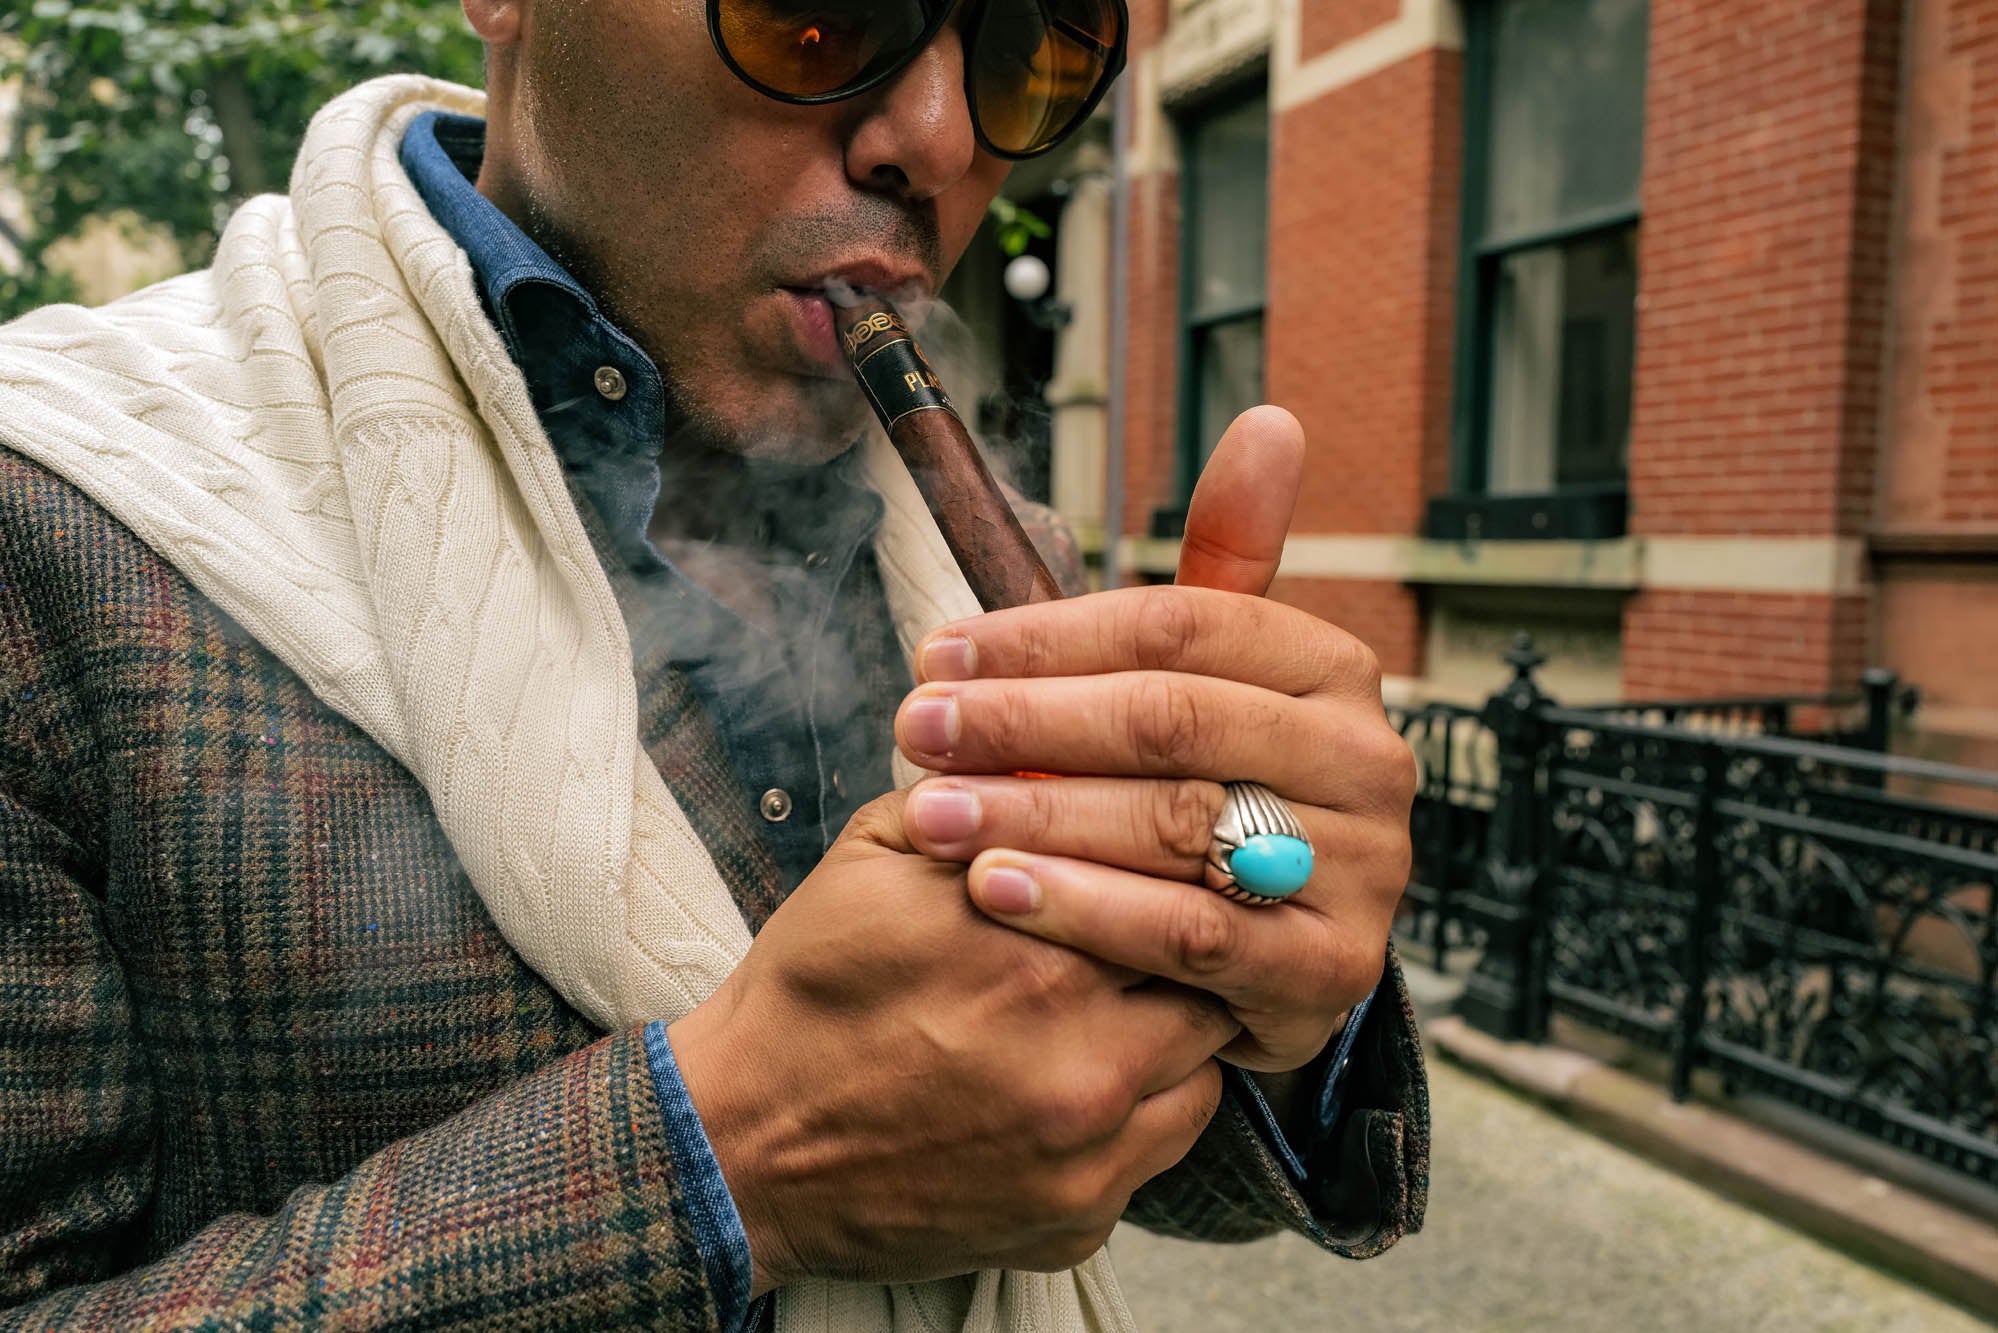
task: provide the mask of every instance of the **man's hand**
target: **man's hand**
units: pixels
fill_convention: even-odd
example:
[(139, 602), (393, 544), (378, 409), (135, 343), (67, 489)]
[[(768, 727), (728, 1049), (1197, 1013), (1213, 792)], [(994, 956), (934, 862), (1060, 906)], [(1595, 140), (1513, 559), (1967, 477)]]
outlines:
[[(1299, 610), (1261, 598), (1274, 574), (1295, 497), (1303, 441), (1289, 415), (1267, 407), (1240, 417), (1218, 448), (1193, 501), (1177, 587), (1131, 589), (995, 613), (939, 630), (918, 648), (919, 686), (897, 714), (897, 741), (912, 761), (945, 774), (913, 788), (906, 825), (917, 848), (940, 859), (970, 862), (973, 899), (994, 919), (1097, 958), (1220, 996), (1244, 1028), (1222, 1057), (1257, 1072), (1292, 1071), (1320, 1053), (1343, 1014), (1378, 982), (1394, 911), (1410, 867), (1408, 820), (1416, 782), (1414, 759), (1383, 713), (1377, 660), (1359, 640)], [(1301, 892), (1277, 905), (1247, 906), (1224, 899), (1199, 882), (1226, 780), (1260, 781), (1291, 803), (1316, 850), (1314, 877)], [(1022, 772), (1074, 774), (1054, 782), (999, 775)]]
[(905, 797), (896, 793), (864, 807), (817, 869), (770, 919), (719, 993), (668, 1030), (676, 1060), (749, 1237), (756, 1294), (809, 1275), (886, 1281), (923, 1279), (996, 1266), (1053, 1271), (1077, 1264), (1101, 1246), (1137, 1187), (1184, 1156), (1217, 1108), (1222, 1088), (1213, 1055), (1239, 1031), (1222, 1004), (995, 924), (970, 907), (963, 869), (914, 854), (902, 831)]

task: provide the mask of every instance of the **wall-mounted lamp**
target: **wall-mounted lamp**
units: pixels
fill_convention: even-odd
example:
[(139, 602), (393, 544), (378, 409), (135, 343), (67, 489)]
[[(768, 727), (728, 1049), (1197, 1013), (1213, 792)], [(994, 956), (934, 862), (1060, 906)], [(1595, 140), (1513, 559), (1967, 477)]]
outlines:
[(1003, 273), (1003, 284), (1008, 294), (1020, 303), (1029, 320), (1038, 327), (1052, 331), (1064, 327), (1074, 317), (1070, 304), (1055, 301), (1050, 297), (1051, 274), (1046, 262), (1033, 254), (1022, 254), (1008, 261)]

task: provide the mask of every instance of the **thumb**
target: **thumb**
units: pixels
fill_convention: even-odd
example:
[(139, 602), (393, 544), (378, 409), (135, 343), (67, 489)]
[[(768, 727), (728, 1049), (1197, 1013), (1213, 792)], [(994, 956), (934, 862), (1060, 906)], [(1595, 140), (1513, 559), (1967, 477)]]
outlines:
[(823, 858), (827, 862), (852, 857), (862, 857), (881, 850), (910, 855), (916, 851), (903, 826), (909, 792), (902, 790), (892, 790), (860, 807), (849, 820)]
[(1189, 507), (1175, 583), (1260, 596), (1266, 592), (1277, 571), (1298, 494), (1305, 449), (1303, 431), (1294, 417), (1284, 409), (1265, 405), (1244, 412), (1229, 426), (1200, 476)]

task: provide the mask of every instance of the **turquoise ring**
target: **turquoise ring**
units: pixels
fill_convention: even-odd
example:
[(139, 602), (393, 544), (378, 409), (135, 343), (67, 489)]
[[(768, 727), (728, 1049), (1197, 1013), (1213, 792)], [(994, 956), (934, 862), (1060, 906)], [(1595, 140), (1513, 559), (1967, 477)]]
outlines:
[(1206, 885), (1232, 899), (1253, 905), (1266, 905), (1284, 900), (1302, 889), (1311, 877), (1314, 851), (1298, 819), (1287, 803), (1262, 784), (1242, 781), (1225, 784), (1222, 808), (1216, 823), (1205, 866)]

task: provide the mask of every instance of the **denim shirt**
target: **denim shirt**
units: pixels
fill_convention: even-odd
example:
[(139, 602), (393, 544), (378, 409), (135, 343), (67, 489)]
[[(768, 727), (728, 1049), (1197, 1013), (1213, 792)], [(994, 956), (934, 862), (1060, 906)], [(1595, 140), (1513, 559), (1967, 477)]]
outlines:
[[(651, 359), (603, 314), (593, 296), (474, 186), (484, 148), (484, 121), (431, 111), (413, 121), (401, 145), (401, 162), (435, 219), (466, 253), (485, 309), (527, 382), (536, 411), (563, 465), (596, 509), (620, 555), (638, 576), (674, 590), (675, 642), (698, 646), (678, 665), (708, 710), (728, 760), (751, 791), (765, 785), (765, 840), (790, 889), (810, 872), (858, 804), (891, 785), (882, 721), (893, 714), (839, 706), (857, 686), (847, 657), (825, 633), (832, 606), (878, 527), (883, 507), (847, 462), (809, 469), (762, 463), (751, 493), (790, 496), (764, 518), (772, 548), (798, 557), (771, 565), (772, 596), (788, 637), (751, 627), (675, 569), (646, 536), (661, 490), (668, 387)], [(747, 1327), (752, 1319), (750, 1250), (744, 1228), (679, 1072), (662, 1022), (646, 1028), (646, 1048), (675, 1163), (724, 1331)], [(1341, 1076), (1367, 1009), (1363, 1001), (1326, 1057), (1311, 1117), (1319, 1134), (1330, 1135), (1339, 1123)], [(1230, 1082), (1255, 1110), (1265, 1137), (1299, 1186), (1313, 1145), (1289, 1143), (1254, 1080), (1225, 1065)], [(773, 821), (770, 802), (781, 796), (787, 812)]]

